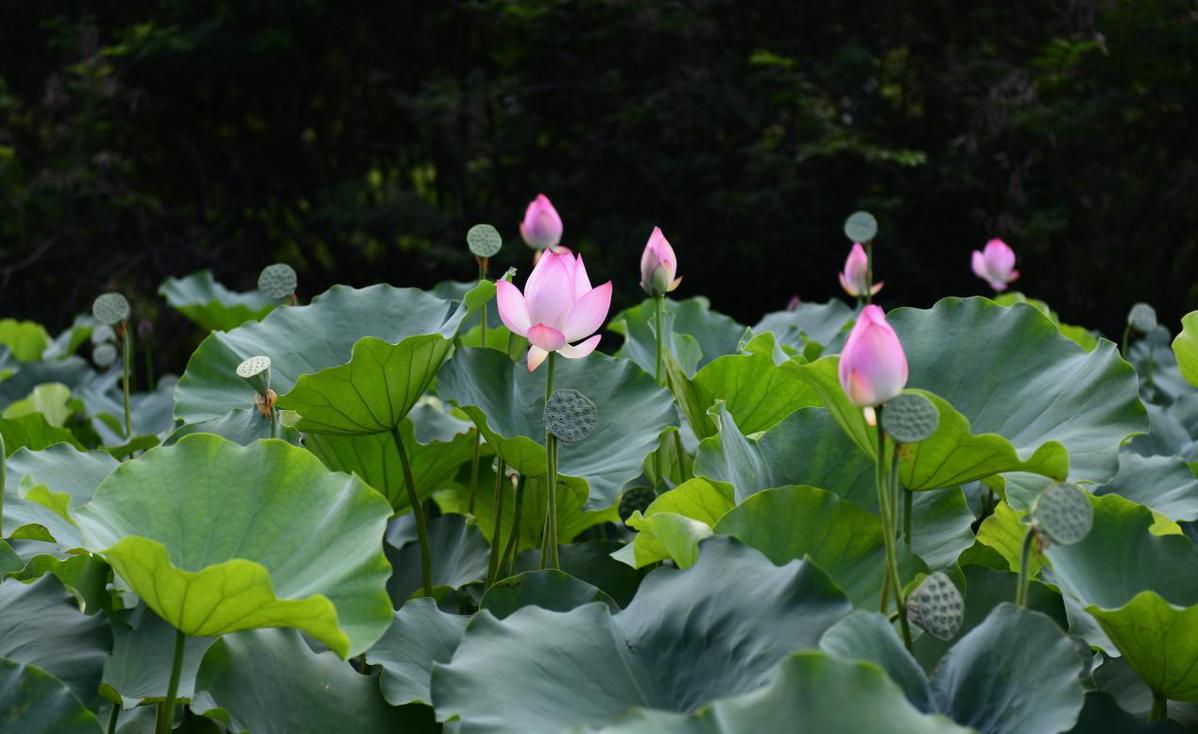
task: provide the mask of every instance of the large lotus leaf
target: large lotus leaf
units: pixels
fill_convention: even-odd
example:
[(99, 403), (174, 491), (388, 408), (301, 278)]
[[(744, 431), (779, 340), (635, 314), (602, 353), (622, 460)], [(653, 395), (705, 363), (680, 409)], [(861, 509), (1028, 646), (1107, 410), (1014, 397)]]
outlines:
[(1113, 494), (1094, 499), (1094, 525), (1083, 541), (1069, 546), (1052, 546), (1045, 552), (1052, 564), (1054, 576), (1063, 591), (1076, 597), (1097, 620), (1113, 643), (1151, 689), (1174, 700), (1198, 702), (1198, 668), (1191, 663), (1198, 658), (1198, 550), (1185, 536), (1152, 534), (1153, 516), (1149, 509)]
[[(691, 380), (698, 408), (704, 412), (721, 399), (743, 433), (750, 435), (771, 428), (799, 408), (820, 405), (820, 399), (812, 387), (793, 372), (776, 367), (771, 357), (758, 354), (745, 355), (728, 355), (717, 358), (698, 371)], [(702, 435), (711, 436), (715, 430), (710, 418), (705, 416), (709, 425)]]
[(842, 333), (845, 327), (855, 316), (854, 310), (839, 300), (834, 299), (824, 303), (802, 303), (792, 310), (773, 312), (766, 315), (752, 329), (756, 333), (769, 331), (775, 334), (779, 343), (790, 347), (801, 353), (812, 343), (824, 347), (831, 345)]
[(565, 612), (589, 603), (600, 602), (608, 605), (614, 612), (618, 612), (620, 608), (611, 597), (596, 587), (561, 571), (553, 569), (542, 569), (520, 573), (498, 581), (487, 589), (478, 607), (486, 610), (501, 620), (523, 607), (534, 606), (547, 610)]
[(823, 573), (810, 563), (793, 562), (779, 568), (757, 552), (726, 538), (705, 540), (698, 565), (686, 570), (659, 569), (648, 575), (630, 606), (614, 615), (604, 603), (588, 604), (563, 614), (527, 606), (501, 621), (484, 612), (474, 618), (450, 664), (435, 666), (431, 686), (439, 719), (461, 718), (461, 732), (558, 732), (569, 727), (600, 727), (634, 706), (688, 713), (714, 698), (747, 692), (768, 685), (778, 662), (792, 651), (814, 648), (825, 631), (849, 611), (850, 605)]
[[(573, 388), (587, 396), (598, 408), (598, 422), (592, 434), (582, 442), (559, 445), (558, 471), (561, 484), (588, 487), (586, 509), (598, 510), (610, 507), (626, 483), (640, 475), (645, 457), (656, 448), (658, 437), (667, 426), (675, 425), (676, 417), (670, 395), (633, 364), (596, 353), (582, 360), (557, 359), (554, 389)], [(438, 377), (437, 394), (465, 409), (491, 446), (512, 468), (531, 478), (546, 475), (543, 414), (546, 368), (529, 373), (525, 366), (513, 363), (495, 349), (464, 349), (457, 351)]]
[(101, 615), (87, 616), (80, 612), (74, 599), (54, 576), (45, 576), (29, 586), (12, 580), (0, 583), (0, 656), (21, 663), (36, 665), (61, 679), (84, 701), (91, 702), (97, 697), (103, 664), (113, 639), (107, 620)]
[(690, 717), (648, 710), (635, 710), (617, 723), (599, 730), (603, 734), (748, 734), (754, 732), (785, 732), (797, 734), (821, 734), (839, 732), (858, 734), (967, 734), (970, 730), (955, 724), (944, 716), (923, 714), (904, 699), (902, 690), (877, 667), (869, 663), (843, 660), (817, 652), (802, 652), (783, 660), (778, 666), (775, 679), (765, 688), (740, 696), (719, 700)]
[(13, 418), (39, 412), (51, 426), (63, 427), (72, 412), (70, 404), (70, 389), (60, 383), (45, 383), (35, 387), (27, 397), (10, 403), (0, 415), (4, 418)]
[(6, 346), (14, 358), (22, 362), (33, 362), (41, 359), (46, 348), (50, 342), (49, 334), (43, 326), (35, 322), (29, 321), (22, 321), (9, 318), (0, 320), (0, 345)]
[[(709, 535), (721, 518), (735, 506), (732, 487), (724, 483), (712, 482), (702, 477), (695, 477), (657, 497), (642, 515), (647, 519), (662, 513), (684, 517), (707, 526)], [(632, 548), (631, 565), (638, 568), (670, 558), (672, 553), (655, 535), (651, 526), (642, 525), (633, 542)]]
[(75, 436), (67, 429), (53, 426), (40, 414), (28, 414), (14, 418), (0, 419), (0, 435), (3, 437), (5, 452), (10, 455), (23, 447), (37, 452), (57, 443), (67, 443), (82, 451), (83, 447)]
[(1008, 291), (997, 295), (993, 298), (994, 302), (1001, 306), (1011, 306), (1018, 303), (1030, 305), (1038, 310), (1057, 326), (1061, 334), (1074, 341), (1087, 351), (1091, 351), (1099, 345), (1097, 334), (1079, 326), (1061, 323), (1058, 314), (1050, 308), (1048, 304), (1042, 300), (1029, 298), (1024, 293)]
[(1145, 411), (1137, 396), (1136, 372), (1120, 358), (1114, 345), (1104, 340), (1090, 353), (1060, 333), (1051, 320), (1029, 305), (1001, 307), (983, 298), (946, 298), (927, 310), (902, 308), (887, 316), (902, 342), (910, 365), (909, 387), (929, 390), (947, 401), (968, 420), (974, 432), (999, 434), (1011, 442), (1022, 457), (1028, 457), (1050, 440), (1061, 443), (1069, 452), (1070, 479), (1103, 481), (1117, 472), (1119, 446), (1128, 435), (1147, 430)]
[[(637, 571), (611, 557), (621, 545), (618, 541), (596, 540), (562, 545), (559, 549), (560, 563), (562, 571), (601, 590), (622, 607), (627, 605), (634, 596), (641, 579)], [(530, 550), (517, 557), (514, 566), (517, 573), (539, 569), (539, 551)]]
[(1198, 386), (1198, 310), (1184, 316), (1182, 320), (1182, 330), (1174, 340), (1172, 346), (1181, 374), (1193, 385)]
[(119, 463), (104, 451), (83, 452), (69, 444), (59, 443), (38, 451), (22, 448), (8, 458), (4, 502), (4, 537), (42, 537), (41, 530), (65, 548), (80, 547), (79, 531), (69, 517), (73, 510), (89, 501), (100, 483), (118, 467)]
[(1132, 343), (1127, 356), (1128, 361), (1135, 367), (1140, 378), (1140, 390), (1142, 399), (1147, 402), (1168, 405), (1180, 397), (1193, 393), (1193, 385), (1183, 376), (1179, 366), (1177, 355), (1171, 347), (1172, 336), (1167, 328), (1158, 324), (1157, 328)]
[[(436, 589), (456, 589), (483, 580), (486, 573), (490, 549), (487, 539), (461, 515), (445, 515), (428, 520), (428, 531), (431, 579)], [(412, 515), (406, 514), (392, 519), (386, 535), (385, 552), (394, 570), (387, 583), (387, 589), (394, 608), (399, 608), (415, 593), (422, 589), (421, 568), (421, 553)]]
[[(999, 502), (994, 508), (993, 512), (983, 520), (978, 529), (977, 536), (978, 542), (993, 549), (1006, 561), (1007, 569), (1013, 572), (1018, 572), (1021, 566), (1023, 545), (1028, 529), (1023, 519), (1026, 514), (1014, 510), (1005, 502)], [(1035, 578), (1044, 564), (1044, 557), (1034, 546), (1029, 554), (1028, 567), (1030, 577)]]
[(366, 654), (366, 663), (382, 667), (381, 687), (382, 695), (393, 707), (416, 702), (431, 705), (430, 680), (434, 663), (448, 663), (462, 640), (469, 618), (440, 611), (434, 599), (418, 598), (409, 601), (398, 611), (386, 633)]
[(430, 715), (418, 707), (397, 708), (389, 706), (380, 693), (378, 677), (361, 675), (328, 652), (314, 653), (296, 631), (267, 629), (242, 632), (224, 637), (216, 642), (205, 655), (196, 678), (196, 688), (209, 694), (216, 710), (203, 706), (205, 702), (193, 701), (192, 709), (214, 718), (231, 720), (230, 732), (251, 732), (255, 734), (294, 734), (298, 732), (343, 732), (355, 734), (390, 734), (394, 732), (432, 731)]
[[(937, 407), (940, 417), (937, 429), (930, 437), (916, 444), (903, 446), (900, 452), (900, 476), (903, 486), (916, 491), (934, 489), (981, 479), (1002, 472), (1031, 472), (1064, 479), (1069, 472), (1069, 458), (1064, 446), (1058, 442), (1049, 440), (1029, 451), (1022, 452), (1004, 437), (995, 433), (975, 433), (968, 419), (940, 396), (921, 390), (908, 390), (925, 396)], [(840, 386), (838, 376), (838, 357), (832, 356), (807, 364), (792, 361), (781, 367), (807, 380), (820, 396), (828, 410), (860, 450), (871, 458), (876, 454), (876, 429), (867, 424), (862, 410), (852, 405)]]
[(1084, 705), (1075, 726), (1068, 734), (1185, 734), (1186, 728), (1172, 721), (1144, 722), (1121, 708), (1112, 696), (1105, 692), (1091, 691), (1086, 694)]
[[(802, 484), (820, 487), (874, 513), (878, 511), (873, 459), (858, 451), (825, 409), (803, 407), (755, 439), (745, 438), (723, 406), (717, 405), (712, 412), (720, 429), (719, 435), (701, 441), (693, 467), (695, 475), (733, 485), (738, 502), (765, 488)], [(916, 493), (913, 505), (913, 533), (912, 550), (933, 568), (948, 566), (973, 541), (970, 526), (974, 519), (960, 490), (953, 488), (933, 493)]]
[(931, 681), (933, 701), (937, 709), (985, 734), (1022, 734), (1026, 732), (1059, 732), (1072, 728), (1083, 705), (1084, 691), (1080, 682), (1083, 660), (1073, 642), (1053, 620), (1045, 615), (1004, 603), (995, 608), (982, 624), (961, 638), (946, 654), (937, 667)]
[[(667, 344), (688, 376), (709, 362), (722, 355), (737, 353), (746, 328), (729, 317), (711, 310), (706, 298), (699, 296), (684, 301), (664, 300), (663, 330)], [(625, 340), (616, 355), (631, 360), (649, 374), (654, 374), (656, 366), (655, 305), (651, 298), (636, 306), (620, 312), (609, 322), (608, 329), (624, 336)]]
[[(410, 506), (401, 462), (391, 433), (379, 433), (363, 435), (313, 434), (306, 435), (304, 443), (329, 469), (355, 474), (387, 498), (396, 511), (405, 511)], [(478, 434), (472, 431), (455, 435), (448, 442), (432, 441), (425, 443), (418, 442), (414, 434), (415, 428), (411, 421), (405, 419), (400, 426), (400, 432), (410, 463), (416, 493), (423, 500), (447, 486), (463, 464), (471, 459)]]
[(873, 663), (882, 668), (892, 680), (899, 684), (910, 702), (921, 711), (931, 711), (931, 692), (928, 678), (913, 656), (903, 646), (893, 624), (888, 618), (877, 612), (858, 611), (844, 618), (826, 632), (820, 643), (820, 648), (828, 653), (847, 660), (861, 660)]
[(104, 731), (98, 719), (69, 687), (53, 675), (36, 667), (0, 657), (0, 731), (24, 734), (100, 734)]
[(171, 306), (208, 331), (228, 331), (248, 321), (261, 319), (275, 307), (276, 303), (256, 290), (243, 293), (231, 291), (215, 280), (211, 271), (201, 270), (180, 279), (170, 277), (160, 285), (158, 292)]
[[(103, 666), (103, 684), (108, 688), (108, 695), (120, 696), (123, 708), (133, 708), (141, 703), (162, 701), (168, 692), (176, 633), (175, 629), (143, 604), (112, 621), (113, 646), (111, 655)], [(208, 637), (186, 637), (177, 696), (181, 700), (190, 700), (195, 693), (195, 678), (203, 656), (216, 639)]]
[[(197, 433), (208, 433), (218, 435), (243, 446), (258, 440), (272, 437), (269, 419), (260, 414), (256, 408), (239, 408), (230, 411), (222, 416), (183, 425), (173, 432), (163, 441), (163, 445), (172, 445), (185, 436)], [(300, 433), (293, 428), (279, 423), (277, 427), (277, 437), (296, 445), (300, 444)]]
[(1188, 462), (1198, 462), (1198, 392), (1182, 396), (1167, 406), (1146, 404), (1150, 423), (1149, 434), (1136, 436), (1128, 443), (1125, 449), (1144, 456), (1176, 456)]
[[(1152, 691), (1122, 657), (1096, 656), (1094, 660), (1096, 667), (1092, 672), (1092, 678), (1097, 690), (1109, 695), (1125, 714), (1113, 721), (1133, 717), (1143, 720), (1149, 717), (1154, 704)], [(1186, 725), (1185, 731), (1193, 732), (1198, 725), (1198, 705), (1173, 701), (1168, 704), (1168, 715), (1171, 720)], [(1078, 734), (1084, 734), (1086, 730), (1078, 729)], [(1082, 720), (1086, 718), (1084, 710)], [(1122, 734), (1123, 730), (1114, 730)]]
[(1117, 494), (1145, 506), (1174, 520), (1183, 521), (1198, 520), (1198, 478), (1183, 459), (1175, 457), (1155, 456), (1147, 457), (1125, 451), (1119, 455), (1119, 472), (1106, 483), (1094, 490), (1096, 495)]
[(175, 391), (175, 416), (189, 422), (219, 417), (234, 409), (252, 406), (252, 391), (235, 372), (238, 363), (249, 357), (262, 354), (271, 358), (271, 386), (280, 396), (291, 390), (299, 376), (316, 373), (348, 362), (355, 342), (367, 335), (394, 344), (419, 333), (453, 336), (466, 310), (458, 305), (416, 289), (393, 287), (381, 284), (361, 289), (335, 286), (305, 306), (276, 309), (260, 322), (250, 322), (230, 331), (212, 333), (196, 348)]
[(16, 542), (25, 558), (17, 556), (7, 544), (0, 545), (0, 576), (27, 583), (35, 581), (47, 575), (54, 576), (75, 599), (80, 610), (89, 615), (101, 611), (112, 612), (114, 591), (109, 588), (111, 569), (103, 559), (89, 553), (75, 553), (65, 552), (52, 543), (36, 541)]
[(273, 439), (242, 447), (211, 434), (194, 434), (172, 446), (151, 450), (135, 461), (125, 463), (98, 487), (92, 502), (75, 514), (85, 547), (104, 556), (123, 579), (160, 616), (190, 636), (214, 636), (255, 627), (284, 626), (300, 628), (343, 656), (361, 653), (385, 631), (392, 612), (384, 587), (390, 569), (380, 546), (391, 509), (384, 499), (355, 477), (329, 472), (308, 452)]
[[(62, 383), (73, 391), (97, 378), (96, 373), (88, 363), (78, 356), (71, 356), (64, 359), (50, 359), (43, 361), (6, 365), (6, 368), (15, 370), (6, 378), (0, 381), (0, 406), (4, 406), (29, 394), (31, 390), (39, 384), (50, 383)], [(4, 348), (0, 346), (0, 353), (4, 353)]]

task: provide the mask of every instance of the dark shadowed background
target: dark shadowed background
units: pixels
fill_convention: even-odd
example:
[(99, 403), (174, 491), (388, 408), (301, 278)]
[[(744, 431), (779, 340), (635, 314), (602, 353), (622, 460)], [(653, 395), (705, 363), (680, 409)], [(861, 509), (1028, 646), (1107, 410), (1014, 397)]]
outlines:
[[(209, 267), (230, 288), (251, 289), (262, 265), (281, 259), (298, 269), (303, 298), (337, 282), (429, 285), (476, 274), (463, 240), (469, 224), (491, 221), (508, 239), (498, 265), (529, 266), (516, 226), (528, 200), (547, 192), (565, 219), (565, 243), (582, 251), (594, 278), (615, 280), (617, 308), (639, 301), (637, 261), (651, 226), (660, 225), (677, 250), (685, 280), (676, 297), (705, 293), (716, 308), (749, 323), (797, 293), (806, 301), (840, 296), (836, 273), (849, 249), (840, 227), (848, 212), (867, 207), (881, 222), (877, 253), (883, 305), (927, 305), (944, 295), (988, 292), (969, 270), (969, 253), (992, 235), (1002, 235), (1019, 254), (1020, 290), (1048, 301), (1066, 319), (1118, 335), (1131, 302), (1150, 300), (1170, 329), (1198, 300), (1198, 10), (1192, 1), (1160, 2), (751, 2), (731, 0), (488, 0), (383, 3), (368, 8), (328, 2), (1, 2), (0, 23), (0, 313), (64, 326), (103, 289), (121, 288), (143, 315), (159, 307), (155, 292), (162, 279)], [(179, 325), (180, 352), (194, 345), (194, 331), (163, 313), (164, 326)]]

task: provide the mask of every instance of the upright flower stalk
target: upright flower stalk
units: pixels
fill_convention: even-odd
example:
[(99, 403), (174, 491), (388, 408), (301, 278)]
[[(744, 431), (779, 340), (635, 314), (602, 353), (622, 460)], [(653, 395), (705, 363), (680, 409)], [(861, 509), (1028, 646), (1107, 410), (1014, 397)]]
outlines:
[[(897, 511), (894, 472), (887, 456), (888, 446), (887, 435), (881, 420), (885, 402), (899, 395), (908, 380), (908, 365), (901, 343), (879, 307), (868, 304), (862, 311), (847, 340), (840, 358), (838, 377), (842, 388), (852, 404), (863, 409), (872, 408), (875, 416), (877, 443), (875, 462), (876, 489), (882, 522), (885, 552), (884, 589), (893, 588), (904, 643), (910, 649), (912, 645), (896, 551), (896, 525)], [(882, 612), (886, 609), (887, 595), (884, 590), (882, 598)]]
[[(654, 227), (643, 251), (640, 264), (641, 277), (640, 286), (654, 301), (654, 323), (656, 350), (655, 355), (655, 379), (659, 384), (663, 384), (663, 371), (664, 351), (669, 348), (664, 339), (664, 304), (667, 294), (678, 287), (683, 278), (676, 276), (678, 262), (675, 252), (659, 227)], [(679, 432), (674, 432), (675, 447), (681, 476), (685, 474), (682, 443)], [(663, 476), (660, 448), (656, 453), (656, 471), (659, 482)]]
[(392, 435), (400, 460), (407, 494), (417, 531), (418, 540), (421, 550), (421, 564), (422, 586), (424, 595), (430, 598), (434, 597), (431, 573), (431, 554), (426, 520), (421, 502), (417, 492), (409, 456), (404, 446), (400, 427), (398, 423), (392, 430)]

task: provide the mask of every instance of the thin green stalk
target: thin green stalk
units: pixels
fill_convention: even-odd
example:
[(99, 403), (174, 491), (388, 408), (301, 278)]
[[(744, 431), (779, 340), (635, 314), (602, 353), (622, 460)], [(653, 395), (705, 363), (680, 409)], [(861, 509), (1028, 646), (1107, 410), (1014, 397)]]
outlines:
[(514, 514), (511, 532), (503, 554), (501, 565), (507, 575), (512, 575), (516, 552), (519, 542), (523, 500), (525, 488), (526, 477), (520, 473), (517, 482), (514, 503)]
[(402, 466), (407, 494), (417, 529), (418, 539), (421, 549), (421, 566), (423, 590), (426, 597), (433, 598), (433, 586), (431, 576), (431, 565), (427, 526), (422, 505), (416, 490), (409, 458), (403, 443), (400, 426), (396, 425), (391, 432)]
[(278, 410), (272, 406), (270, 409), (270, 416), (269, 420), (270, 424), (270, 438), (278, 438)]
[(132, 439), (130, 396), (132, 389), (131, 381), (132, 377), (133, 344), (132, 331), (128, 321), (122, 322), (123, 330), (123, 359), (124, 377), (123, 381), (124, 401), (124, 422), (126, 434), (126, 438)]
[(186, 635), (181, 631), (176, 630), (176, 634), (171, 673), (166, 697), (162, 704), (157, 721), (156, 734), (170, 734), (173, 728), (176, 698), (181, 674), (181, 670), (184, 654)]
[[(542, 545), (541, 567), (560, 570), (557, 542), (557, 438), (546, 429), (547, 475), (547, 499), (545, 529)], [(547, 402), (553, 391), (556, 352), (550, 352), (547, 359), (548, 367), (545, 396)]]
[[(487, 305), (486, 303), (481, 310), (481, 345), (484, 349), (487, 345), (488, 320)], [(480, 284), (487, 279), (487, 258), (477, 258), (479, 267), (479, 280)]]
[(654, 297), (656, 340), (655, 380), (660, 384), (662, 379), (663, 347), (663, 325), (664, 297), (660, 295)]
[(476, 432), (472, 457), (471, 470), (468, 494), (468, 512), (473, 515), (475, 510), (479, 472), (481, 444), (481, 435)]
[[(893, 503), (893, 488), (890, 482), (890, 473), (886, 468), (886, 434), (882, 427), (882, 406), (876, 406), (878, 445), (877, 443), (876, 472), (877, 494), (882, 513), (884, 542), (886, 561), (886, 573), (890, 578), (890, 584), (893, 588), (896, 610), (899, 616), (900, 628), (905, 646), (910, 651), (913, 645), (902, 592), (902, 584), (895, 549), (895, 516), (897, 509)], [(884, 606), (881, 611), (886, 611)]]
[(1125, 327), (1120, 345), (1120, 354), (1125, 359), (1127, 358), (1130, 342), (1132, 327), (1129, 322)]
[(914, 492), (904, 487), (902, 490), (904, 499), (903, 518), (903, 539), (909, 548), (912, 542), (912, 526), (913, 500)]
[(1153, 700), (1152, 707), (1149, 718), (1149, 722), (1163, 721), (1167, 720), (1167, 709), (1168, 701), (1166, 696), (1153, 690)]
[(502, 535), (503, 490), (506, 482), (506, 463), (501, 457), (498, 462), (498, 467), (494, 490), (492, 510), (493, 530), (485, 588), (489, 588), (495, 581), (498, 573), (500, 557), (500, 546)]
[(871, 240), (865, 244), (867, 259), (866, 288), (864, 298), (867, 305), (872, 303), (873, 292), (872, 294), (874, 261), (873, 256), (873, 241)]
[(1025, 535), (1021, 550), (1020, 567), (1015, 600), (1016, 605), (1021, 608), (1026, 607), (1030, 580), (1029, 573), (1031, 550), (1036, 532), (1034, 528), (1029, 527)]
[(117, 727), (121, 710), (121, 705), (113, 703), (111, 709), (107, 729), (107, 734), (115, 734), (117, 730)]
[(681, 481), (684, 482), (690, 478), (686, 465), (686, 455), (679, 429), (674, 432), (674, 440), (679, 469), (679, 476)]
[(0, 540), (3, 540), (3, 520), (4, 516), (3, 495), (3, 491), (6, 481), (6, 448), (3, 436), (0, 434)]

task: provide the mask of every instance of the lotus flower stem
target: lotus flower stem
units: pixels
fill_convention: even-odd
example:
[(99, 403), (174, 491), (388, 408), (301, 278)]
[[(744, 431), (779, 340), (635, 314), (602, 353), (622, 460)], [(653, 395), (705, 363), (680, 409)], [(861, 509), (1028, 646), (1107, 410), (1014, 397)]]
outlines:
[(1030, 581), (1029, 572), (1031, 551), (1036, 532), (1035, 528), (1029, 527), (1025, 535), (1021, 550), (1019, 578), (1018, 578), (1015, 602), (1016, 606), (1023, 608), (1027, 605), (1028, 590)]
[[(487, 343), (488, 319), (487, 308), (487, 304), (484, 304), (480, 312), (481, 322), (481, 346), (486, 349)], [(488, 260), (485, 258), (476, 258), (479, 266), (479, 283), (485, 282), (487, 278)]]
[(655, 324), (656, 349), (655, 378), (660, 385), (662, 377), (663, 349), (663, 324), (664, 296), (654, 296)]
[(493, 529), (485, 588), (489, 588), (495, 581), (499, 570), (500, 548), (502, 533), (503, 492), (506, 481), (506, 462), (501, 457), (498, 461), (492, 508)]
[(1153, 699), (1152, 708), (1149, 717), (1149, 722), (1162, 721), (1167, 720), (1167, 708), (1168, 700), (1166, 696), (1153, 690)]
[[(886, 462), (886, 434), (882, 426), (881, 415), (884, 407), (880, 405), (875, 408), (877, 415), (877, 454), (875, 462), (877, 491), (883, 526), (883, 536), (886, 564), (884, 576), (888, 576), (894, 592), (895, 602), (899, 617), (900, 628), (905, 646), (910, 651), (912, 647), (912, 640), (902, 592), (902, 584), (895, 551), (896, 532), (894, 499), (890, 485)], [(881, 611), (885, 612), (885, 594)]]
[(269, 423), (270, 421), (270, 438), (278, 438), (278, 410), (272, 406), (270, 410)]
[(415, 486), (409, 457), (404, 447), (399, 424), (392, 429), (392, 434), (402, 466), (406, 490), (417, 529), (418, 540), (421, 548), (421, 566), (423, 590), (426, 597), (433, 598), (433, 586), (431, 578), (431, 572), (430, 551), (427, 527), (422, 505)]
[(133, 351), (133, 337), (129, 322), (126, 320), (121, 322), (123, 337), (122, 353), (123, 361), (124, 423), (127, 440), (132, 438), (131, 414), (130, 403)]
[(912, 541), (912, 527), (913, 499), (914, 493), (910, 490), (904, 487), (902, 489), (904, 501), (903, 514), (903, 539), (909, 548)]
[(182, 631), (176, 630), (176, 634), (171, 671), (166, 698), (162, 703), (157, 720), (156, 730), (157, 734), (171, 734), (173, 727), (175, 708), (175, 702), (178, 690), (185, 647), (186, 635)]
[(501, 565), (507, 575), (512, 575), (516, 552), (519, 542), (519, 537), (522, 514), (522, 508), (526, 478), (522, 473), (517, 480), (514, 502), (514, 511), (511, 532), (502, 557)]
[(677, 456), (680, 480), (684, 482), (690, 478), (687, 470), (685, 461), (686, 455), (681, 436), (680, 430), (676, 430), (674, 434), (675, 449)]
[(4, 539), (3, 527), (4, 511), (3, 500), (4, 502), (3, 492), (6, 481), (6, 448), (3, 436), (0, 434), (0, 542)]
[(107, 734), (114, 734), (116, 733), (120, 715), (122, 708), (120, 704), (113, 703), (111, 709), (107, 729)]
[(468, 513), (473, 515), (475, 511), (480, 460), (481, 440), (481, 436), (476, 432), (472, 457), (470, 480), (468, 492)]
[[(540, 567), (560, 570), (557, 542), (557, 438), (550, 431), (546, 430), (547, 473), (546, 480), (547, 503), (544, 535)], [(547, 402), (552, 395), (555, 372), (556, 352), (549, 352), (547, 359), (547, 373), (545, 397)]]
[(1130, 321), (1125, 327), (1120, 344), (1120, 355), (1125, 359), (1127, 359), (1131, 338), (1132, 326)]

